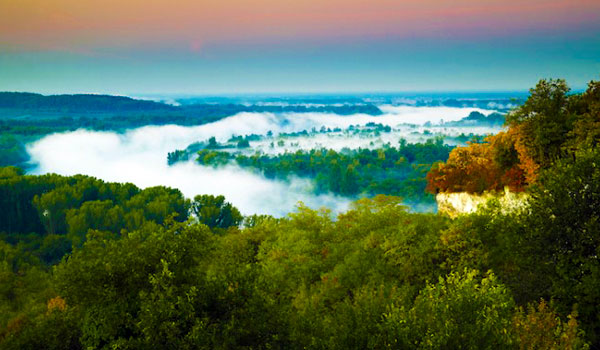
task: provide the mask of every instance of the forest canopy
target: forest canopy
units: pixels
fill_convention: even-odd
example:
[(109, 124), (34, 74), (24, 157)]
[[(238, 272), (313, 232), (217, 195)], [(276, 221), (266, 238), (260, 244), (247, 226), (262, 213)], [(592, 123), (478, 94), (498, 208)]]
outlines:
[(448, 169), (475, 177), (477, 186), (456, 177), (446, 186), (436, 185), (433, 190), (484, 190), (503, 185), (516, 186), (530, 193), (525, 208), (505, 213), (494, 200), (476, 212), (453, 219), (441, 214), (410, 213), (400, 197), (380, 195), (355, 201), (349, 210), (336, 216), (326, 209), (314, 210), (301, 205), (286, 217), (244, 216), (223, 197), (200, 195), (190, 201), (177, 190), (164, 187), (139, 188), (131, 184), (108, 183), (88, 176), (28, 175), (15, 166), (0, 169), (0, 349), (149, 349), (307, 349), (584, 349), (600, 347), (600, 262), (600, 152), (599, 148), (600, 84), (592, 81), (584, 94), (568, 94), (563, 81), (540, 81), (523, 107), (510, 114), (507, 131), (482, 143), (452, 150), (448, 162), (430, 173), (437, 182)]

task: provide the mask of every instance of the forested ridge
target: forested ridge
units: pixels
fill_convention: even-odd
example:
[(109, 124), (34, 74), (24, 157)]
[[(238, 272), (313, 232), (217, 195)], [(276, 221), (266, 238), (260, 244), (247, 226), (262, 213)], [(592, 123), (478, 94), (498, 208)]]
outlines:
[(600, 348), (600, 167), (600, 83), (592, 82), (583, 94), (570, 94), (565, 81), (540, 81), (524, 105), (509, 114), (507, 132), (486, 142), (452, 149), (447, 162), (436, 165), (429, 175), (430, 191), (483, 191), (508, 186), (530, 194), (526, 208), (505, 212), (493, 201), (475, 213), (452, 219), (440, 214), (409, 213), (399, 197), (380, 195), (356, 201), (348, 211), (335, 216), (325, 209), (315, 211), (300, 204), (296, 211), (283, 218), (256, 215), (245, 217), (224, 198), (205, 195), (186, 200), (178, 190), (161, 187), (140, 189), (131, 184), (108, 183), (88, 176), (26, 175), (17, 167), (0, 167), (0, 348), (5, 349), (163, 349), (349, 349), (591, 349)]
[(91, 94), (53, 95), (44, 95), (33, 93), (11, 92), (0, 92), (0, 115), (13, 118), (32, 116), (57, 115), (67, 117), (86, 115), (101, 117), (136, 115), (164, 115), (169, 112), (175, 112), (181, 115), (189, 115), (206, 117), (211, 116), (227, 116), (242, 112), (295, 112), (299, 113), (306, 112), (334, 113), (342, 115), (361, 113), (372, 115), (378, 115), (382, 113), (377, 107), (370, 103), (352, 104), (318, 105), (261, 105), (224, 102), (226, 103), (213, 103), (199, 102), (181, 105), (172, 105), (160, 102), (138, 99), (122, 96)]

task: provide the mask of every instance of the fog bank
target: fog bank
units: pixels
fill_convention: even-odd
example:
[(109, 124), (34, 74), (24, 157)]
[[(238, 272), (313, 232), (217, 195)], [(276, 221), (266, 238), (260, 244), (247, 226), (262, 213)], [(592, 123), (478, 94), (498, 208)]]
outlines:
[[(188, 162), (169, 167), (166, 160), (167, 153), (177, 149), (183, 149), (193, 142), (204, 140), (214, 136), (221, 142), (228, 140), (233, 135), (238, 135), (292, 132), (322, 128), (346, 128), (352, 125), (364, 125), (370, 122), (388, 125), (393, 127), (404, 123), (419, 124), (459, 120), (476, 110), (488, 115), (492, 111), (470, 108), (389, 106), (381, 106), (385, 114), (378, 116), (358, 114), (348, 116), (314, 113), (288, 113), (277, 115), (270, 113), (242, 113), (207, 124), (193, 127), (171, 126), (147, 126), (122, 133), (89, 131), (85, 130), (49, 135), (27, 147), (32, 160), (37, 165), (33, 174), (55, 173), (66, 175), (85, 174), (109, 181), (133, 183), (142, 188), (159, 185), (163, 185), (180, 189), (186, 197), (191, 198), (198, 194), (222, 194), (245, 214), (268, 214), (280, 216), (292, 211), (299, 200), (314, 208), (326, 206), (334, 211), (344, 211), (351, 200), (339, 196), (311, 194), (311, 181), (298, 179), (287, 182), (271, 180), (233, 165), (217, 169), (204, 167)], [(305, 146), (327, 146), (335, 140), (320, 139)], [(366, 142), (354, 142), (357, 147)], [(346, 140), (346, 144), (351, 144), (353, 140)]]
[(232, 165), (218, 169), (200, 166), (191, 162), (178, 164), (169, 168), (166, 162), (166, 152), (171, 149), (170, 141), (176, 139), (173, 132), (179, 130), (168, 127), (155, 127), (144, 130), (135, 130), (124, 135), (104, 132), (93, 132), (80, 130), (75, 132), (51, 135), (29, 146), (28, 151), (38, 165), (33, 174), (55, 173), (66, 175), (84, 174), (113, 182), (130, 182), (142, 188), (161, 185), (180, 189), (186, 197), (191, 198), (198, 194), (223, 195), (244, 214), (268, 214), (280, 217), (292, 211), (300, 200), (312, 208), (327, 207), (337, 212), (346, 210), (350, 200), (345, 198), (331, 195), (311, 195), (311, 183), (307, 180), (296, 179), (286, 182), (269, 180), (261, 176)]

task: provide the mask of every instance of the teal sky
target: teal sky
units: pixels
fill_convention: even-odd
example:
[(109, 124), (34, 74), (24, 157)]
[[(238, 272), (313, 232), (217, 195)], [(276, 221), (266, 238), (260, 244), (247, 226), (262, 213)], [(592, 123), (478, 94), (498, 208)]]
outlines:
[[(581, 89), (591, 80), (600, 80), (600, 7), (585, 2), (589, 8), (562, 16), (558, 10), (546, 19), (528, 23), (526, 16), (513, 23), (509, 17), (492, 17), (489, 24), (484, 21), (465, 23), (443, 17), (430, 19), (427, 26), (416, 25), (396, 30), (393, 25), (383, 26), (376, 32), (369, 31), (367, 26), (352, 31), (338, 25), (333, 30), (325, 27), (303, 32), (302, 25), (309, 26), (314, 18), (296, 20), (299, 30), (279, 36), (255, 28), (253, 34), (245, 36), (243, 29), (224, 29), (205, 40), (195, 42), (186, 36), (190, 28), (183, 28), (181, 33), (169, 31), (164, 35), (137, 30), (136, 35), (121, 36), (117, 33), (102, 34), (101, 27), (91, 34), (71, 36), (68, 26), (54, 36), (45, 36), (35, 37), (36, 32), (25, 32), (0, 26), (0, 89), (0, 91), (30, 91), (46, 93), (175, 94), (203, 94), (337, 92), (501, 91), (527, 90), (541, 78), (565, 78), (574, 89)], [(345, 25), (346, 18), (334, 17)]]

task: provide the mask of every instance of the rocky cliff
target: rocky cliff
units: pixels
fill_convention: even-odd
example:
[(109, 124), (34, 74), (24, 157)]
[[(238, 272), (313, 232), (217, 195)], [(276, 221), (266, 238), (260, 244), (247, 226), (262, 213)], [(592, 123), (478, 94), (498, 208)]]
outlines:
[(436, 199), (438, 206), (438, 211), (446, 214), (451, 217), (455, 217), (459, 215), (471, 213), (477, 210), (479, 206), (492, 199), (497, 199), (503, 211), (510, 211), (523, 208), (526, 204), (527, 194), (523, 192), (516, 193), (511, 192), (506, 187), (504, 192), (485, 192), (481, 194), (471, 194), (466, 192), (446, 193), (441, 193), (437, 194)]

